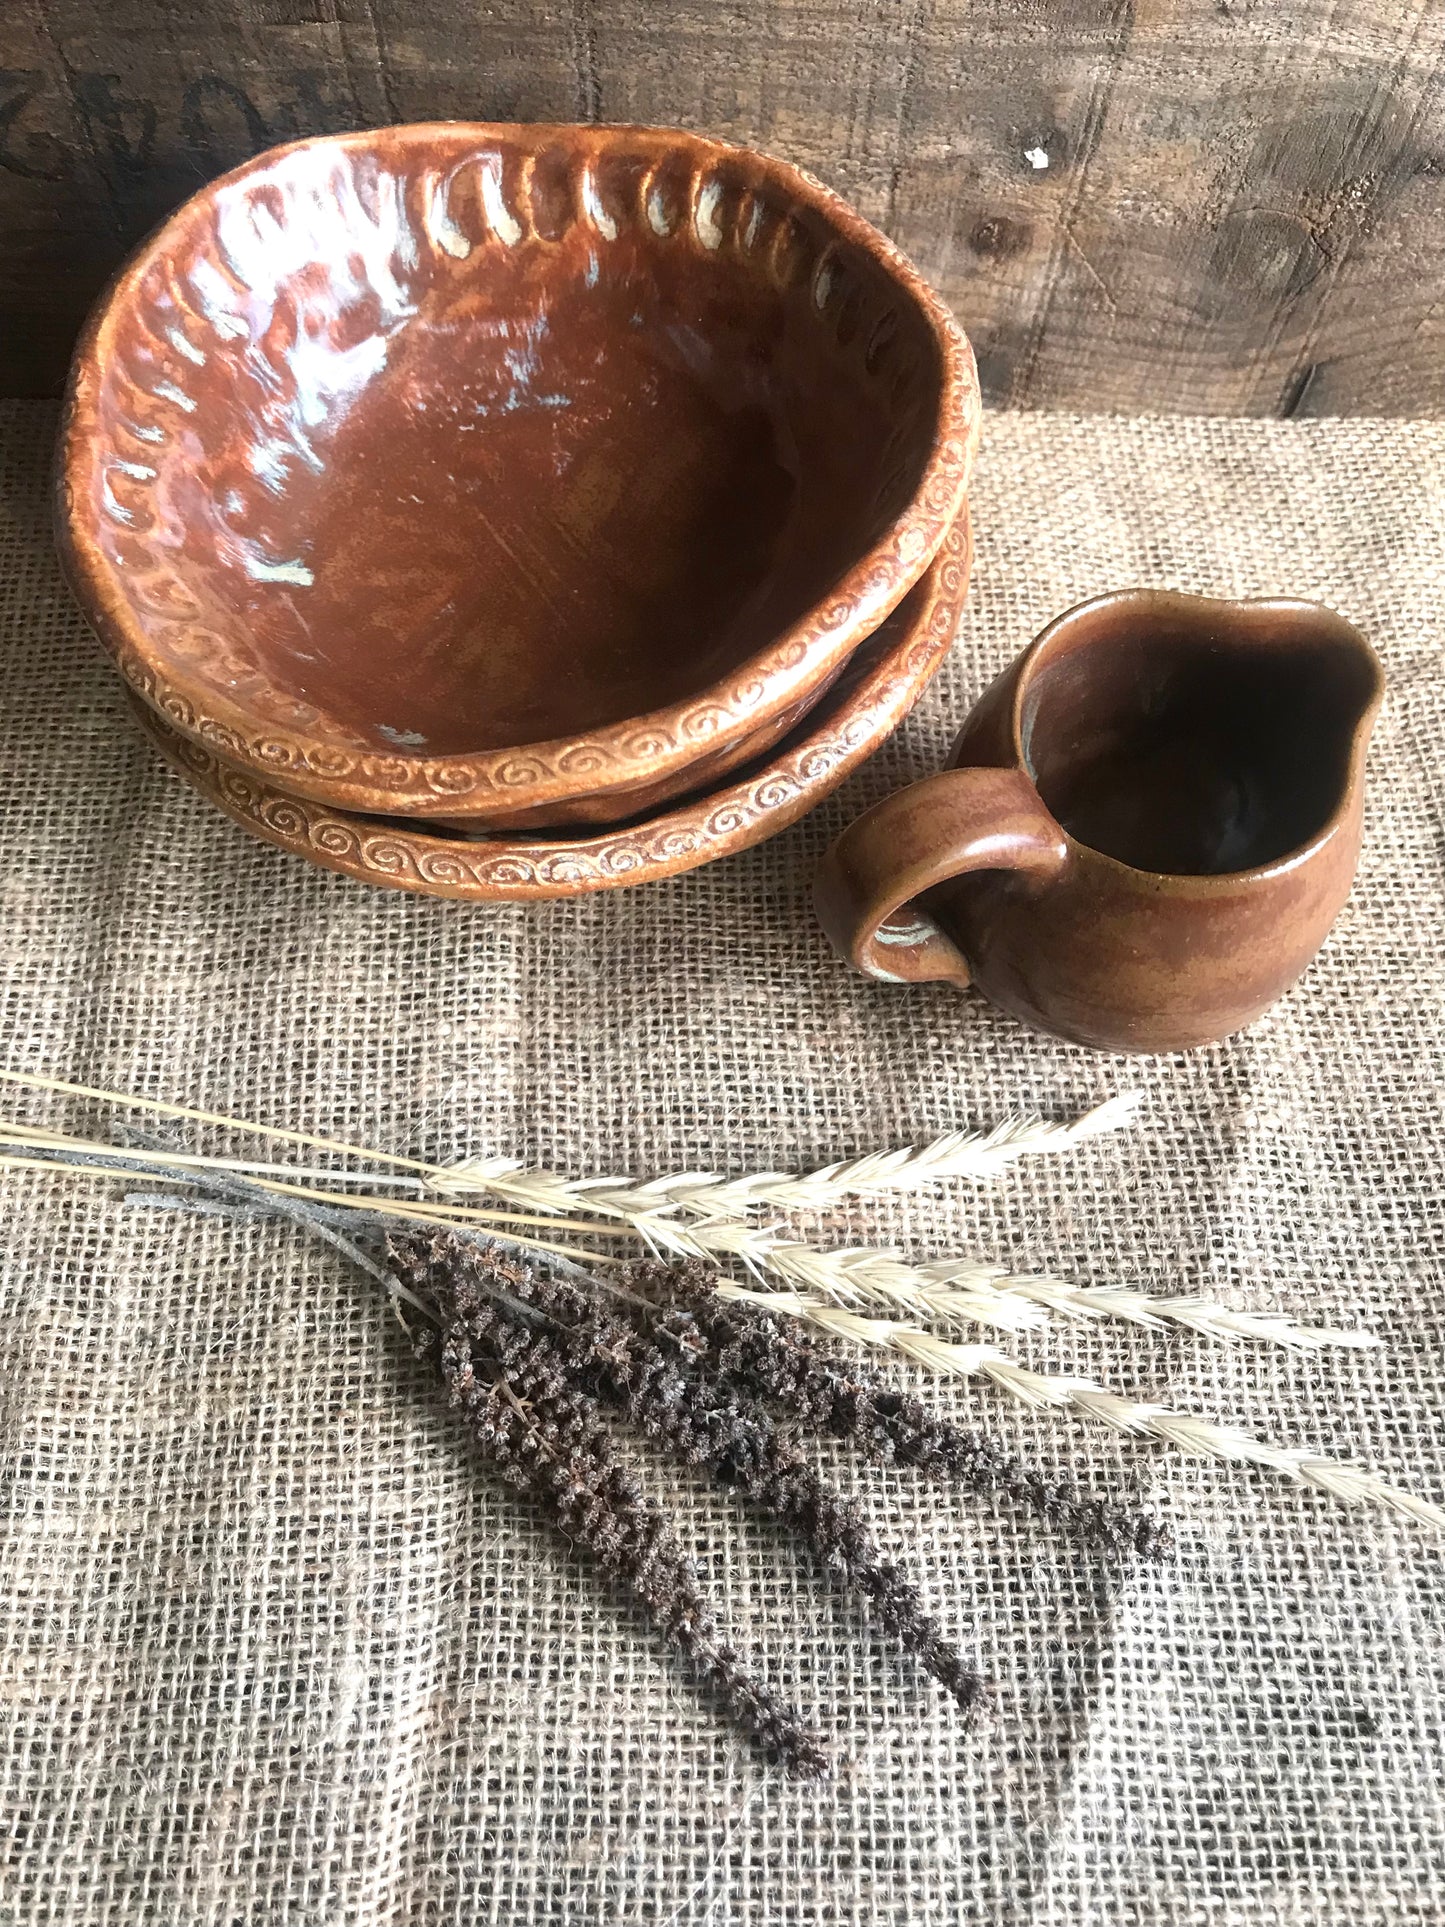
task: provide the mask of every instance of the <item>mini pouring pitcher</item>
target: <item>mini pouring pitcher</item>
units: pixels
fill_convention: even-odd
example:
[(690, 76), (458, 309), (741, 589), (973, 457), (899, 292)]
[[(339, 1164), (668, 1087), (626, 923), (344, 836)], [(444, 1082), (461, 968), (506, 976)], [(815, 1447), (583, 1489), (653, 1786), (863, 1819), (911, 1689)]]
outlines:
[(984, 694), (954, 745), (949, 768), (888, 798), (855, 821), (828, 851), (816, 885), (816, 908), (831, 941), (856, 967), (883, 981), (973, 983), (993, 1002), (1037, 1027), (1102, 1050), (1169, 1051), (1216, 1040), (1253, 1020), (1300, 976), (1347, 898), (1358, 859), (1366, 746), (1384, 689), (1381, 665), (1359, 631), (1330, 610), (1300, 600), (1226, 601), (1141, 589), (1099, 597), (1058, 617)]

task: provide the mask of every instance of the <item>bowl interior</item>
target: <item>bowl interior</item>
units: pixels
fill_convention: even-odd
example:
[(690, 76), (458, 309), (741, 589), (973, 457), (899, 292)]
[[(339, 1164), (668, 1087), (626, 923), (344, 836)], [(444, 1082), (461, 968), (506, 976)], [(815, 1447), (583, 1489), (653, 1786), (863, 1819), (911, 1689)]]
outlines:
[(267, 156), (188, 203), (121, 280), (100, 325), (90, 450), (78, 468), (100, 557), (152, 654), (255, 716), (345, 744), (449, 755), (568, 736), (686, 699), (736, 669), (821, 602), (912, 499), (935, 436), (942, 369), (926, 320), (885, 268), (811, 204), (798, 204), (761, 159), (671, 137), (481, 139), (478, 130), (432, 128), (313, 143)]

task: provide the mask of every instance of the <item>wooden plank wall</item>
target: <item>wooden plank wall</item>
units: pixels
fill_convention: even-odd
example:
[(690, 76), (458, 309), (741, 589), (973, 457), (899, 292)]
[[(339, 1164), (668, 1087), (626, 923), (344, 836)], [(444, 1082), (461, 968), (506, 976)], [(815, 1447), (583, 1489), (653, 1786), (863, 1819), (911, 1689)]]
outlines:
[(974, 337), (990, 398), (1005, 405), (1258, 414), (1445, 412), (1445, 4), (1440, 0), (0, 0), (0, 393), (53, 393), (83, 311), (127, 248), (201, 181), (265, 145), (306, 132), (425, 117), (668, 121), (757, 143), (814, 169), (898, 238), (949, 297)]

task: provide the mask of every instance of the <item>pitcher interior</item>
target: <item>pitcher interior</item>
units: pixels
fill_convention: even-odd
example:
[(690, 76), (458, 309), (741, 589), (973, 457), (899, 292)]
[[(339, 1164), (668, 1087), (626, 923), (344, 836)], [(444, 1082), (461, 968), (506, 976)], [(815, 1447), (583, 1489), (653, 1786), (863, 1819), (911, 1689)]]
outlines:
[(1159, 608), (1104, 609), (1057, 635), (1031, 674), (1021, 709), (1024, 758), (1046, 804), (1073, 840), (1142, 871), (1206, 876), (1259, 868), (1309, 843), (1328, 825), (1344, 794), (1357, 726), (1377, 691), (1375, 665), (1341, 621), (1275, 605), (1244, 606), (1235, 622), (1170, 612), (1164, 597)]

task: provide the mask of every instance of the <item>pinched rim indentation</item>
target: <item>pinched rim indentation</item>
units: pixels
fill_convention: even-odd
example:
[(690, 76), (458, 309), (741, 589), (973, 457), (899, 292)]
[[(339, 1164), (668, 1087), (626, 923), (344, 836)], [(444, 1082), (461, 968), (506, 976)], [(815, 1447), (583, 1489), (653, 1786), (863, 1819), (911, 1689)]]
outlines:
[(839, 784), (889, 736), (917, 701), (949, 652), (966, 595), (972, 559), (971, 529), (965, 507), (927, 573), (925, 599), (908, 631), (862, 675), (854, 689), (800, 726), (799, 732), (750, 775), (639, 824), (566, 840), (494, 834), (475, 842), (377, 823), (281, 791), (174, 730), (138, 701), (135, 706), (149, 736), (172, 765), (237, 824), (293, 855), (370, 883), (469, 901), (510, 901), (562, 897), (657, 881), (751, 847), (792, 824)]
[[(577, 793), (625, 787), (684, 768), (703, 749), (743, 735), (799, 699), (874, 630), (931, 563), (965, 499), (979, 432), (979, 391), (971, 349), (948, 310), (904, 255), (839, 197), (805, 172), (750, 150), (672, 130), (442, 123), (314, 139), (271, 150), (213, 183), (178, 212), (128, 264), (88, 326), (73, 367), (63, 429), (59, 516), (62, 553), (79, 599), (131, 688), (175, 730), (235, 763), (282, 778), (291, 792), (378, 813), (427, 814), (443, 801), (451, 814), (529, 810)], [(174, 662), (235, 664), (221, 638), (208, 634), (186, 586), (168, 574), (164, 555), (128, 575), (151, 599), (149, 625), (137, 617), (91, 524), (91, 483), (100, 464), (106, 510), (143, 554), (156, 440), (197, 405), (186, 391), (186, 370), (207, 352), (205, 331), (229, 332), (223, 301), (204, 318), (185, 304), (167, 252), (223, 191), (254, 181), (261, 202), (267, 170), (299, 150), (334, 150), (339, 165), (357, 153), (398, 150), (393, 192), (416, 200), (416, 228), (428, 244), (457, 262), (483, 247), (548, 246), (556, 219), (587, 224), (601, 246), (634, 220), (687, 246), (759, 255), (778, 282), (807, 286), (812, 310), (859, 354), (871, 377), (906, 385), (918, 372), (889, 367), (899, 330), (897, 300), (914, 308), (939, 359), (935, 433), (913, 497), (879, 540), (807, 616), (712, 687), (680, 702), (580, 736), (485, 752), (422, 758), (315, 734), (315, 711), (270, 689), (264, 717)], [(120, 318), (140, 303), (142, 282), (161, 272), (174, 313), (156, 350), (163, 379), (136, 380), (115, 348)], [(882, 273), (895, 304), (865, 316), (845, 255), (851, 247)], [(539, 158), (567, 151), (568, 206), (546, 210), (536, 175)], [(102, 381), (129, 383), (121, 442), (102, 435), (98, 405)], [(164, 634), (166, 659), (152, 638)]]

